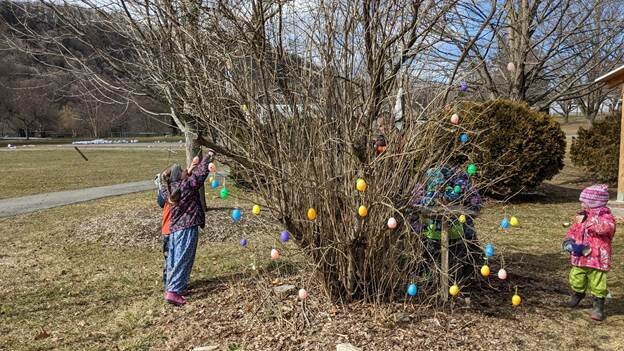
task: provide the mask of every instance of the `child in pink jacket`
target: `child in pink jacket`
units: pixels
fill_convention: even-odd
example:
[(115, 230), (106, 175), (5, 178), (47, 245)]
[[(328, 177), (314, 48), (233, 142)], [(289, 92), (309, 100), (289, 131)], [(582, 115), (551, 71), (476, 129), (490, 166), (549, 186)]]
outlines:
[(572, 226), (568, 231), (563, 244), (564, 250), (570, 252), (572, 268), (569, 277), (569, 282), (574, 293), (569, 302), (569, 307), (577, 307), (585, 295), (585, 291), (589, 290), (594, 297), (591, 318), (599, 321), (604, 319), (604, 302), (608, 293), (607, 282), (607, 273), (610, 269), (611, 261), (612, 240), (615, 232), (615, 220), (609, 208), (606, 207), (609, 197), (607, 185), (593, 185), (583, 190), (580, 195), (580, 200), (583, 208), (577, 215)]

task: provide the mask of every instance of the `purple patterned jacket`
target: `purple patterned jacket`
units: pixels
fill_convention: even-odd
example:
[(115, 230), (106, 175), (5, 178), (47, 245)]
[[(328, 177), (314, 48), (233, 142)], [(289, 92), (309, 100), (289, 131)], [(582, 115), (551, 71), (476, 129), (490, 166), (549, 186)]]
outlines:
[[(171, 185), (171, 191), (180, 190), (180, 198), (178, 202), (172, 205), (171, 212), (171, 220), (170, 227), (171, 233), (197, 226), (204, 228), (205, 224), (205, 214), (204, 209), (201, 203), (199, 190), (205, 181), (209, 173), (208, 164), (213, 160), (213, 155), (209, 152), (186, 179)], [(165, 198), (169, 198), (169, 190), (164, 184), (161, 189)]]

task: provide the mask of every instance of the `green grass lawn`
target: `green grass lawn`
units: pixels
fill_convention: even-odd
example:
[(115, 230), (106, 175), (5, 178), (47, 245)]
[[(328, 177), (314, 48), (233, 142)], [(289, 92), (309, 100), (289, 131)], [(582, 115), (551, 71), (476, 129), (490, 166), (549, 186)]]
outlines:
[(31, 149), (0, 152), (0, 163), (3, 167), (0, 171), (0, 198), (8, 198), (56, 191), (78, 189), (88, 187), (110, 185), (152, 179), (155, 175), (173, 162), (183, 162), (185, 158), (183, 149), (178, 148), (170, 150), (157, 148), (151, 149), (103, 149), (85, 148), (81, 149), (88, 159), (86, 162), (75, 150), (62, 148), (57, 150), (43, 150)]

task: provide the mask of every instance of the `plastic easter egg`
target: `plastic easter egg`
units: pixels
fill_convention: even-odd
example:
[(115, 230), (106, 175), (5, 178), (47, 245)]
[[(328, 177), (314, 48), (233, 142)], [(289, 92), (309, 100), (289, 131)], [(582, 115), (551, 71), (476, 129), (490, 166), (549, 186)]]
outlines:
[(449, 288), (449, 293), (453, 296), (454, 296), (458, 295), (460, 291), (459, 287), (455, 284)]
[(280, 256), (280, 252), (276, 249), (272, 249), (271, 252), (271, 259), (274, 260), (278, 259)]
[(366, 207), (362, 205), (358, 209), (358, 215), (361, 217), (366, 217), (368, 213), (368, 211)]
[(313, 208), (309, 208), (307, 212), (307, 218), (312, 221), (313, 219), (314, 221), (317, 217), (317, 213), (315, 209)]
[(453, 191), (456, 195), (457, 194), (461, 193), (461, 187), (459, 185), (455, 185), (453, 189)]
[(493, 245), (491, 244), (486, 244), (484, 251), (486, 256), (486, 257), (490, 257), (494, 256), (495, 250)]
[(428, 227), (430, 231), (431, 229), (433, 232), (436, 228), (436, 225), (434, 223), (430, 223)]
[(468, 142), (469, 141), (469, 137), (466, 133), (462, 133), (459, 137), (459, 141), (464, 144)]
[(456, 125), (459, 124), (459, 118), (458, 114), (453, 114), (450, 119), (451, 123)]
[(484, 277), (488, 277), (490, 274), (490, 270), (489, 266), (485, 265), (483, 265), (480, 270), (481, 275)]
[(280, 233), (280, 241), (283, 243), (288, 242), (290, 238), (290, 233), (286, 230), (285, 230)]
[(220, 192), (220, 198), (223, 199), (227, 199), (229, 195), (229, 190), (225, 187), (223, 187)]
[(240, 209), (234, 209), (231, 214), (231, 218), (236, 222), (240, 220), (242, 217), (242, 211), (241, 213)]
[(501, 228), (506, 229), (508, 229), (510, 227), (510, 223), (508, 219), (506, 218), (504, 218), (501, 222), (500, 224)]
[(308, 297), (308, 294), (306, 290), (302, 288), (298, 291), (298, 295), (299, 299), (304, 300)]
[(417, 286), (416, 284), (410, 284), (407, 289), (407, 294), (410, 296), (416, 296), (418, 291)]
[(467, 171), (468, 175), (472, 176), (472, 175), (476, 174), (477, 170), (477, 169), (476, 165), (472, 164), (469, 164), (467, 168)]
[(356, 182), (356, 189), (361, 192), (364, 192), (367, 188), (367, 184), (365, 180), (361, 178), (358, 178)]
[(515, 64), (513, 62), (509, 62), (507, 65), (507, 70), (511, 72), (515, 71)]
[(522, 301), (520, 296), (516, 294), (515, 293), (512, 297), (511, 301), (513, 306), (518, 306), (521, 304), (521, 300)]
[(252, 213), (255, 215), (259, 215), (261, 211), (261, 207), (257, 204), (252, 207)]
[(244, 247), (248, 246), (247, 245), (247, 239), (244, 238), (240, 240), (240, 245)]
[(507, 278), (507, 274), (506, 270), (501, 268), (498, 272), (498, 278), (502, 280), (508, 279)]
[(513, 216), (512, 216), (509, 221), (511, 226), (513, 227), (517, 227), (519, 224), (519, 222), (517, 218)]
[(220, 184), (218, 180), (217, 179), (213, 179), (211, 183), (211, 187), (214, 189), (218, 188)]
[(459, 88), (461, 92), (466, 92), (468, 89), (468, 84), (465, 82), (461, 82)]
[(395, 229), (397, 226), (397, 222), (395, 218), (394, 217), (390, 217), (387, 222), (387, 225), (389, 229)]
[(208, 164), (208, 168), (209, 172), (212, 172), (213, 173), (217, 171), (216, 165), (212, 162)]
[(466, 216), (464, 215), (460, 215), (458, 219), (459, 222), (463, 224), (464, 223), (466, 222)]
[(214, 177), (212, 176), (210, 176), (208, 180), (211, 185), (214, 180)]

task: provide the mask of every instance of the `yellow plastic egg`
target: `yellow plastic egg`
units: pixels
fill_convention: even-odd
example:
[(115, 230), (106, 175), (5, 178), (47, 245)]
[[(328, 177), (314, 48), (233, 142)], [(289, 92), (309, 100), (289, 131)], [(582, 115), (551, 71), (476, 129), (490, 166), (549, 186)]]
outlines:
[(260, 206), (256, 204), (252, 208), (252, 213), (255, 215), (259, 215), (261, 211), (261, 210)]
[(490, 274), (490, 269), (488, 265), (483, 265), (480, 271), (482, 276), (484, 277), (488, 277)]
[(214, 177), (210, 176), (212, 177), (209, 177), (209, 183), (212, 183), (214, 181)]
[(455, 284), (449, 288), (449, 293), (453, 296), (454, 296), (458, 295), (460, 291), (459, 287)]
[(519, 222), (517, 218), (513, 216), (512, 216), (509, 221), (511, 226), (514, 227), (518, 226), (519, 224)]
[(307, 212), (307, 216), (309, 220), (315, 220), (317, 217), (317, 213), (315, 209), (313, 208), (309, 208)]
[(358, 209), (358, 213), (360, 217), (366, 217), (368, 213), (368, 211), (366, 207), (362, 205)]
[(519, 306), (521, 303), (521, 297), (518, 295), (516, 294), (512, 296), (512, 305), (515, 306)]
[(460, 215), (458, 219), (461, 224), (462, 222), (462, 224), (466, 222), (466, 216), (464, 215)]
[(358, 178), (356, 182), (356, 189), (361, 192), (364, 192), (367, 188), (367, 184), (365, 180), (361, 178)]

